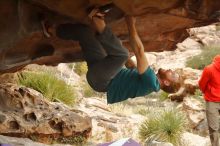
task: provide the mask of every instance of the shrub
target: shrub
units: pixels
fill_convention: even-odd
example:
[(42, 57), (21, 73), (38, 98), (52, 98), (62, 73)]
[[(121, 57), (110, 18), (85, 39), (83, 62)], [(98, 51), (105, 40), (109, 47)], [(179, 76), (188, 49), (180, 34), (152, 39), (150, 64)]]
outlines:
[(69, 69), (72, 69), (74, 67), (74, 63), (68, 63), (67, 65)]
[(83, 95), (86, 97), (92, 97), (97, 95), (97, 92), (92, 89), (89, 85), (88, 83), (83, 83), (82, 87), (83, 89)]
[(70, 137), (66, 137), (58, 138), (57, 141), (58, 143), (67, 144), (71, 144), (77, 146), (81, 146), (85, 144), (87, 140), (86, 139), (85, 137), (78, 135), (80, 136)]
[(133, 111), (131, 107), (129, 107), (126, 103), (126, 101), (122, 101), (122, 102), (111, 104), (109, 104), (109, 107), (111, 112), (116, 114), (119, 115), (123, 115), (123, 116), (127, 115), (131, 115)]
[(103, 92), (98, 92), (91, 88), (89, 84), (87, 82), (83, 82), (81, 86), (83, 91), (82, 91), (84, 96), (87, 97), (98, 97), (102, 98), (106, 96), (107, 95)]
[(169, 98), (168, 97), (169, 94), (163, 91), (162, 90), (159, 97), (160, 101), (164, 101)]
[(19, 82), (20, 84), (34, 89), (35, 90), (36, 90), (43, 94), (44, 96), (45, 97), (51, 101), (57, 101), (62, 102), (68, 105), (72, 105), (73, 104), (75, 100), (75, 96), (73, 88), (72, 88), (63, 81), (55, 77), (55, 76), (45, 72), (33, 73), (35, 72), (24, 72), (19, 75)]
[(203, 94), (201, 90), (200, 89), (196, 89), (195, 93), (194, 94), (195, 99), (197, 97), (201, 97)]
[(88, 70), (87, 63), (85, 62), (77, 62), (79, 63), (75, 63), (74, 69), (74, 73), (75, 71), (78, 75), (82, 76), (81, 75), (87, 74), (86, 73)]
[(154, 106), (153, 107), (151, 106), (142, 105), (138, 105), (133, 107), (132, 108), (133, 113), (142, 115), (143, 116), (149, 116), (156, 111), (158, 111), (158, 107)]
[(200, 70), (204, 68), (206, 66), (210, 64), (211, 64), (212, 61), (214, 57), (218, 54), (220, 54), (220, 46), (206, 46), (203, 50), (201, 54), (195, 56), (190, 58), (189, 59), (186, 63), (186, 66), (189, 67), (193, 68), (194, 69), (200, 69)]
[(149, 108), (140, 106), (141, 107), (139, 107), (133, 111), (135, 112), (133, 113), (139, 114), (145, 116), (149, 114), (150, 112)]
[(179, 112), (175, 109), (170, 109), (162, 112), (160, 114), (154, 115), (150, 118), (144, 121), (141, 125), (139, 129), (139, 135), (141, 140), (147, 142), (151, 142), (149, 141), (155, 140), (163, 142), (169, 142), (175, 144), (173, 145), (177, 145), (181, 143), (181, 134), (182, 134), (186, 123), (185, 116)]

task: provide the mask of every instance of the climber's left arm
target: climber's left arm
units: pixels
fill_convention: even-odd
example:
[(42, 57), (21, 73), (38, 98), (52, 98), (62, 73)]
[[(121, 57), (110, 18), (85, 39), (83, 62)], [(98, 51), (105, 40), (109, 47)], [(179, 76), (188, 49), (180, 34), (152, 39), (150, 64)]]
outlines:
[(144, 47), (136, 30), (135, 23), (135, 18), (131, 16), (127, 16), (126, 19), (127, 24), (129, 32), (130, 39), (130, 43), (137, 60), (137, 69), (139, 73), (139, 74), (143, 74), (149, 66), (147, 58), (144, 51)]

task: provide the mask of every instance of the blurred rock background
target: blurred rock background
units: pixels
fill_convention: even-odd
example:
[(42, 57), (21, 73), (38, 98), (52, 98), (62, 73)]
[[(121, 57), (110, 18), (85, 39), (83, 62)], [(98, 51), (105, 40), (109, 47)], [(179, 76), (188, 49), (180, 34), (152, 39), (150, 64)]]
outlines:
[[(137, 141), (143, 145), (152, 146), (178, 145), (183, 146), (210, 146), (203, 96), (201, 92), (196, 88), (194, 94), (186, 93), (182, 98), (182, 102), (171, 101), (170, 96), (162, 91), (144, 97), (140, 97), (111, 105), (106, 104), (106, 94), (94, 92), (87, 83), (85, 77), (87, 67), (85, 62), (78, 62), (80, 63), (60, 64), (56, 67), (32, 65), (25, 67), (22, 71), (12, 74), (5, 74), (0, 76), (0, 98), (2, 101), (1, 105), (5, 105), (5, 108), (0, 107), (0, 143), (5, 143), (15, 145), (35, 146), (54, 145), (77, 145), (94, 146), (100, 143), (108, 142), (117, 140), (121, 138), (131, 138)], [(212, 57), (220, 53), (220, 27), (217, 23), (216, 25), (190, 29), (190, 37), (180, 43), (175, 51), (166, 51), (158, 53), (154, 52), (150, 52), (146, 54), (152, 67), (156, 71), (161, 68), (177, 70), (182, 69), (182, 74), (186, 76), (185, 84), (197, 87), (197, 82), (201, 74), (203, 67), (212, 62)], [(62, 85), (54, 87), (56, 83)], [(39, 105), (46, 105), (43, 108)], [(20, 137), (22, 138), (15, 138), (11, 136)], [(40, 100), (40, 104), (35, 102)], [(16, 121), (11, 123), (11, 126), (9, 121)], [(29, 100), (33, 97), (33, 101)], [(58, 112), (56, 107), (59, 107)]]

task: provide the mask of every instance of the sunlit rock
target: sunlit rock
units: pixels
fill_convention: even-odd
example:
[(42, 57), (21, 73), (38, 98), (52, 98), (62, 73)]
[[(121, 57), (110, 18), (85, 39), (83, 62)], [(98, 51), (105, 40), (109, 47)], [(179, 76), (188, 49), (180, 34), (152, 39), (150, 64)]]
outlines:
[(75, 137), (80, 136), (85, 138), (85, 139), (89, 137), (92, 127), (91, 119), (88, 116), (88, 115), (80, 111), (71, 109), (64, 105), (59, 103), (51, 103), (45, 100), (40, 93), (24, 87), (20, 87), (16, 85), (12, 84), (1, 84), (0, 87), (0, 134), (10, 136), (22, 137), (35, 138), (35, 140), (40, 141), (45, 143), (49, 143), (53, 141), (60, 141), (65, 138), (66, 139)]

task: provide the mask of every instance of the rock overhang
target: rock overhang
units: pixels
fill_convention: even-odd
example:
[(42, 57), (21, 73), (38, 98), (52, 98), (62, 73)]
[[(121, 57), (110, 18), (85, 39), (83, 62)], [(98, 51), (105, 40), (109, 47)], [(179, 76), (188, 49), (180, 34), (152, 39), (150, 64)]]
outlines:
[[(126, 47), (131, 50), (128, 39), (128, 33), (126, 24), (123, 18), (126, 15), (132, 15), (137, 17), (137, 30), (144, 45), (146, 52), (154, 51), (175, 50), (177, 43), (181, 42), (189, 36), (187, 29), (189, 28), (202, 26), (217, 22), (219, 18), (220, 3), (216, 0), (202, 0), (198, 1), (188, 0), (151, 0), (147, 1), (143, 0), (138, 1), (128, 0), (76, 0), (78, 1), (66, 0), (65, 2), (50, 0), (32, 0), (28, 1), (22, 0), (9, 0), (0, 2), (0, 17), (2, 17), (0, 29), (0, 73), (17, 71), (28, 64), (36, 63), (37, 64), (56, 65), (61, 62), (66, 63), (68, 62), (83, 61), (84, 59), (78, 42), (62, 40), (56, 36), (56, 26), (62, 23), (70, 22), (73, 23), (88, 23), (86, 10), (90, 7), (102, 6), (111, 3), (115, 5), (106, 17), (106, 20), (116, 35), (119, 36)], [(51, 36), (49, 37), (45, 35), (42, 29), (42, 22), (44, 22), (48, 31)]]

